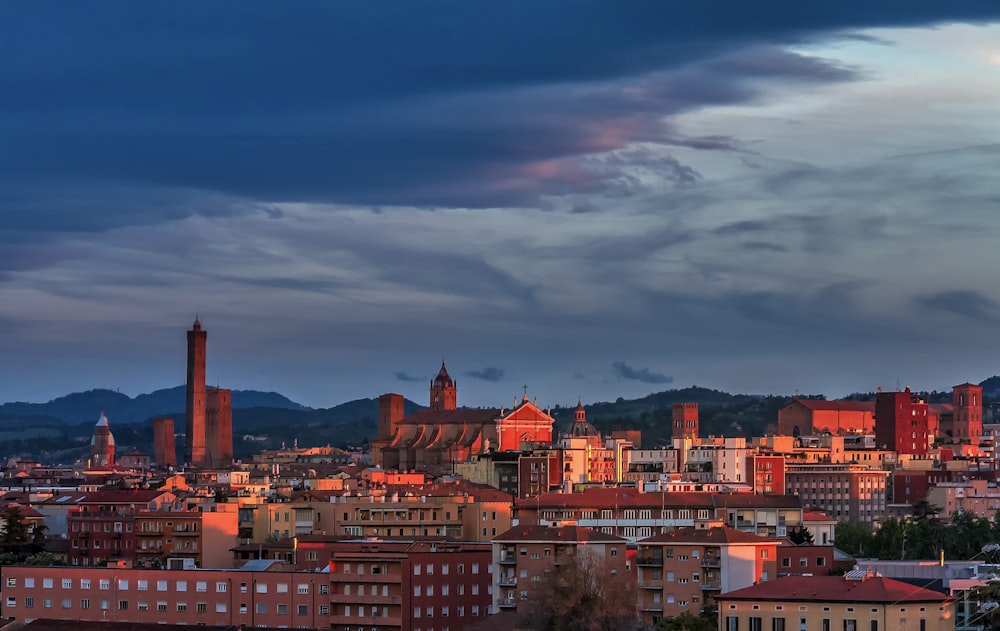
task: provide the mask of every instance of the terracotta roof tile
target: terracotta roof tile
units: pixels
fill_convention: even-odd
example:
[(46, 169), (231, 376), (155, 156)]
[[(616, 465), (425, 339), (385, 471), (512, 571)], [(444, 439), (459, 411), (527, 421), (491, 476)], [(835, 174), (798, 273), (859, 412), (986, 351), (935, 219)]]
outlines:
[(795, 398), (793, 403), (798, 403), (811, 410), (838, 411), (862, 411), (875, 413), (875, 403), (872, 401), (858, 401), (836, 400), (832, 401), (815, 399)]
[(881, 576), (868, 577), (862, 580), (853, 580), (837, 576), (790, 576), (763, 582), (756, 585), (719, 595), (716, 600), (850, 602), (880, 604), (891, 604), (911, 602), (943, 603), (952, 599), (938, 592)]
[(518, 525), (496, 537), (492, 541), (533, 541), (556, 542), (601, 543), (625, 543), (626, 539), (588, 528), (572, 525), (557, 527), (550, 527), (534, 525)]

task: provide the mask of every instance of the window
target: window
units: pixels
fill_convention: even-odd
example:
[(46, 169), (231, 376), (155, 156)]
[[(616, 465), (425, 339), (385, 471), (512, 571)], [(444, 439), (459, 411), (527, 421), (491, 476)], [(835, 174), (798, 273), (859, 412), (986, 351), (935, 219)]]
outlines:
[(749, 626), (749, 631), (761, 631), (762, 625), (762, 621), (761, 617), (757, 616), (751, 616), (748, 620)]
[(216, 592), (219, 593), (223, 593), (227, 592), (227, 583), (224, 581), (219, 581), (221, 582), (216, 582)]
[(123, 611), (128, 610), (128, 601), (124, 600), (120, 600), (118, 606), (118, 610)]
[(318, 609), (319, 611), (319, 615), (322, 616), (328, 616), (329, 614), (329, 605), (319, 605)]
[(785, 618), (781, 617), (776, 617), (772, 619), (772, 631), (785, 631)]
[(268, 585), (265, 583), (257, 583), (256, 586), (256, 593), (261, 594), (266, 594), (268, 591)]
[(186, 612), (187, 610), (187, 603), (185, 602), (178, 602), (176, 606), (176, 610), (179, 612)]
[(419, 585), (415, 585), (414, 588), (414, 596), (417, 597), (421, 596), (421, 586)]
[(781, 560), (782, 567), (786, 568), (790, 568), (791, 566), (791, 561), (790, 557), (783, 557)]
[(276, 585), (276, 593), (281, 594), (287, 594), (289, 591), (289, 584), (285, 583), (280, 583)]
[(148, 602), (142, 601), (138, 601), (137, 606), (137, 610), (140, 611), (148, 611)]
[(870, 631), (878, 631), (878, 621), (874, 619), (870, 621)]
[(256, 606), (256, 613), (259, 614), (266, 614), (267, 612), (267, 604), (265, 603), (257, 603)]
[(147, 591), (148, 589), (148, 581), (146, 580), (138, 580), (137, 583), (137, 590), (140, 591)]
[(43, 588), (48, 589), (54, 588), (53, 587), (53, 579), (51, 578), (43, 578)]
[(735, 616), (726, 616), (726, 631), (739, 631), (739, 618)]
[(99, 608), (102, 610), (109, 610), (110, 608), (110, 601), (106, 599), (103, 599), (99, 601)]
[(308, 605), (300, 604), (298, 605), (297, 606), (297, 615), (302, 616), (304, 616), (308, 615)]
[(203, 581), (197, 581), (196, 584), (196, 591), (199, 592), (207, 592), (207, 582)]
[(102, 590), (109, 590), (111, 585), (110, 580), (108, 579), (101, 579), (99, 582), (99, 589)]
[(168, 582), (165, 580), (158, 580), (157, 583), (157, 591), (167, 591), (168, 587), (167, 586)]
[(183, 581), (180, 580), (176, 581), (176, 591), (179, 592), (186, 592), (187, 588), (187, 581)]
[(857, 631), (857, 623), (856, 619), (845, 619), (843, 623), (843, 631)]
[(89, 599), (81, 599), (80, 604), (80, 608), (85, 610), (90, 609), (91, 604)]
[(225, 602), (220, 602), (216, 604), (216, 613), (226, 613), (227, 609), (227, 606)]
[[(422, 614), (422, 608), (420, 607), (414, 607), (413, 616), (415, 618), (421, 618)], [(484, 516), (485, 518), (485, 513)]]
[(72, 579), (69, 579), (65, 578), (63, 579), (62, 580), (62, 588), (65, 589), (72, 589)]
[(157, 611), (160, 612), (166, 612), (167, 610), (167, 603), (164, 601), (158, 601), (157, 604)]

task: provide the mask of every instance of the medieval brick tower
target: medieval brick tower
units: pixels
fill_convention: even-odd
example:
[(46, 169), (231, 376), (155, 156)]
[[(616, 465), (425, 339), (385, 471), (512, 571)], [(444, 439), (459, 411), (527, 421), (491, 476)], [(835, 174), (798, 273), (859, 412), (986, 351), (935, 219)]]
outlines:
[(699, 434), (699, 415), (697, 403), (678, 403), (673, 405), (672, 412), (672, 438), (696, 438)]
[(200, 321), (195, 319), (192, 330), (187, 332), (188, 351), (187, 356), (185, 460), (188, 465), (205, 466), (206, 462), (206, 352), (207, 332), (202, 330)]
[(91, 444), (90, 454), (91, 458), (91, 467), (113, 467), (115, 463), (115, 441), (110, 429), (108, 420), (103, 411), (95, 426)]
[(964, 383), (953, 387), (953, 411), (952, 438), (954, 442), (966, 442), (973, 445), (977, 445), (982, 434), (982, 386), (970, 383)]
[(430, 388), (430, 409), (435, 411), (448, 410), (453, 410), (457, 408), (457, 383), (451, 378), (446, 369), (444, 360), (442, 360), (441, 367), (437, 376), (431, 383)]
[(177, 465), (174, 435), (174, 427), (173, 420), (169, 418), (155, 418), (153, 422), (154, 446), (154, 457), (157, 466), (165, 468)]
[(217, 387), (209, 387), (206, 391), (207, 398), (205, 420), (205, 463), (201, 466), (210, 467), (221, 467), (231, 465), (233, 458), (232, 422), (231, 399), (231, 390)]

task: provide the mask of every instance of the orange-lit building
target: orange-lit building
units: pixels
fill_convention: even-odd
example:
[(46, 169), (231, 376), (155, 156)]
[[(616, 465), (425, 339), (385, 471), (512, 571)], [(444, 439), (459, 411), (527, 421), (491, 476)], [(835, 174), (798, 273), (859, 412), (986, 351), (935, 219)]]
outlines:
[(875, 432), (877, 447), (894, 451), (899, 455), (907, 455), (922, 456), (928, 452), (933, 441), (933, 434), (929, 425), (929, 406), (924, 398), (907, 388), (902, 392), (879, 392), (876, 399)]
[(697, 438), (699, 434), (699, 418), (698, 403), (675, 403), (672, 408), (672, 438)]
[(796, 398), (778, 411), (778, 434), (792, 436), (807, 436), (827, 433), (836, 435), (857, 433), (870, 434), (875, 430), (875, 406), (874, 402), (852, 401), (831, 401), (800, 398)]

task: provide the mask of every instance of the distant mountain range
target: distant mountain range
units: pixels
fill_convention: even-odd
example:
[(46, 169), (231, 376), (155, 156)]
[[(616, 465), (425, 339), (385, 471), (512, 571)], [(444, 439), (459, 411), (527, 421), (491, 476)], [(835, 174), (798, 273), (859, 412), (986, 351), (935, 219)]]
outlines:
[[(178, 386), (132, 397), (113, 390), (97, 389), (65, 395), (45, 403), (33, 403), (15, 402), (0, 405), (0, 415), (13, 416), (49, 416), (67, 423), (78, 423), (97, 420), (102, 410), (113, 423), (129, 423), (140, 422), (152, 417), (171, 415), (186, 408), (185, 386)], [(277, 393), (251, 390), (233, 390), (232, 395), (232, 408), (237, 409), (259, 407), (298, 410), (309, 409)]]

